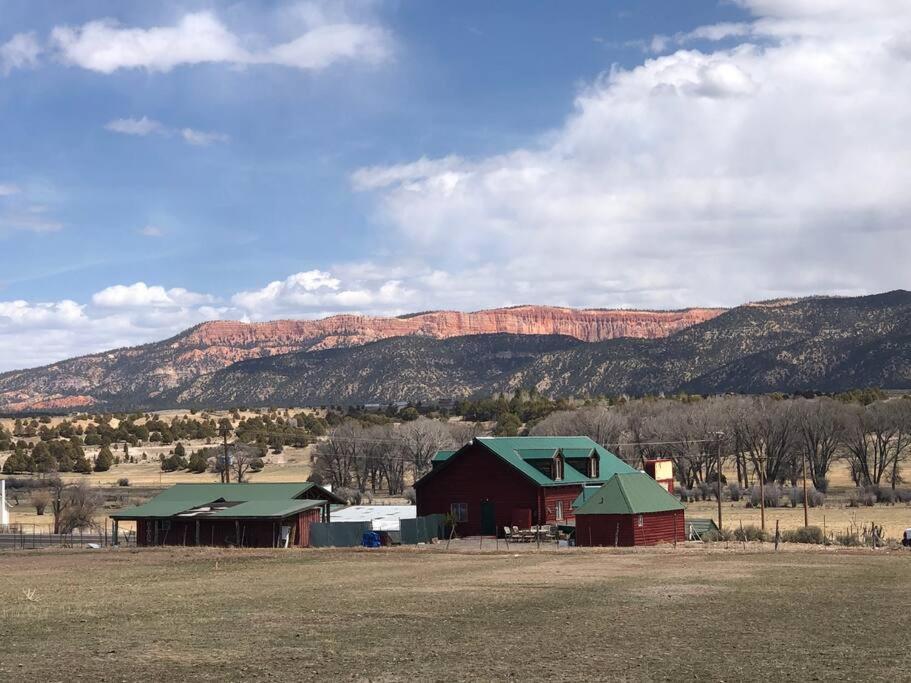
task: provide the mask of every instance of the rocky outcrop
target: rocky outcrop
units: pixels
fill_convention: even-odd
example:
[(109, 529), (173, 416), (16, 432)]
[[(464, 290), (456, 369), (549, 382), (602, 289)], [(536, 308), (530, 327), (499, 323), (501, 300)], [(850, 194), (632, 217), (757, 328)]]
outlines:
[(215, 321), (201, 324), (175, 340), (174, 347), (190, 347), (195, 351), (204, 348), (223, 348), (231, 360), (257, 355), (257, 349), (269, 349), (271, 354), (354, 346), (397, 336), (424, 336), (439, 339), (461, 336), (502, 333), (544, 335), (559, 334), (590, 342), (626, 337), (643, 338), (661, 338), (686, 327), (708, 320), (720, 314), (724, 309), (689, 309), (678, 311), (636, 311), (562, 308), (538, 306), (521, 306), (472, 312), (439, 311), (392, 318), (340, 315), (318, 320), (283, 320), (259, 323), (243, 323), (235, 321)]
[(291, 353), (354, 347), (389, 338), (420, 337), (435, 339), (505, 333), (519, 335), (563, 335), (588, 343), (624, 337), (647, 339), (661, 338), (718, 316), (724, 309), (695, 308), (676, 311), (645, 311), (567, 308), (540, 306), (522, 306), (469, 312), (435, 311), (392, 318), (340, 315), (318, 320), (285, 320), (257, 323), (216, 321), (200, 324), (170, 339), (147, 345), (80, 357), (36, 369), (0, 374), (0, 411), (86, 407), (96, 403), (108, 403), (126, 395), (146, 395), (153, 399), (202, 375), (219, 370), (239, 361)]

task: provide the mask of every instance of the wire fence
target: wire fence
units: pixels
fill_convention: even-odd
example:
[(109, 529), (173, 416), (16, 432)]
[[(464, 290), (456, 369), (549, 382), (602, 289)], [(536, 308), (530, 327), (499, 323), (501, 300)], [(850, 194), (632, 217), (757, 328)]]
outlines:
[[(113, 535), (107, 527), (97, 530), (76, 530), (71, 533), (53, 533), (52, 528), (44, 525), (30, 524), (11, 524), (0, 527), (0, 550), (29, 549), (36, 549), (52, 547), (102, 548), (112, 546), (114, 542)], [(118, 545), (135, 545), (134, 533), (121, 531), (118, 540)]]

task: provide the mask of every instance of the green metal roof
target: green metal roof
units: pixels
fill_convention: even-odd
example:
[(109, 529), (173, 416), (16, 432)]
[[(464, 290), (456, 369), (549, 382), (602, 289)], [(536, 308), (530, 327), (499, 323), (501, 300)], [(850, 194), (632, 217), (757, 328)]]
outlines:
[[(631, 473), (637, 471), (586, 436), (530, 436), (528, 437), (477, 437), (472, 443), (479, 443), (540, 486), (557, 486), (606, 481), (616, 473)], [(552, 458), (558, 450), (562, 451), (564, 458), (564, 477), (560, 480), (554, 480), (536, 468), (531, 462)], [(570, 465), (566, 460), (576, 458), (589, 457), (593, 451), (599, 456), (599, 477), (595, 480), (590, 478)], [(436, 471), (449, 462), (458, 451), (439, 451), (432, 460), (438, 465), (427, 477), (435, 475)]]
[(584, 485), (579, 494), (573, 502), (571, 507), (575, 510), (589, 500), (594, 493), (598, 491), (602, 487), (595, 485)]
[(253, 500), (215, 512), (211, 517), (222, 518), (281, 518), (296, 514), (305, 510), (325, 505), (329, 501), (310, 499), (300, 500)]
[(172, 500), (161, 500), (157, 497), (141, 505), (120, 510), (110, 516), (115, 519), (165, 518), (171, 517), (190, 509), (218, 500), (209, 496), (202, 496), (194, 499)]
[(293, 499), (309, 490), (316, 485), (311, 482), (299, 482), (297, 483), (232, 483), (228, 484), (210, 483), (178, 483), (158, 494), (154, 500), (175, 500), (198, 499), (200, 496), (212, 501), (222, 498), (232, 501), (269, 500), (286, 500)]
[(440, 450), (432, 457), (432, 462), (442, 462), (446, 460), (453, 455), (457, 451), (453, 450)]
[(594, 514), (635, 514), (681, 510), (685, 509), (679, 500), (670, 494), (645, 472), (617, 473), (603, 486), (588, 498), (590, 499), (575, 511), (575, 515)]
[[(196, 483), (176, 484), (160, 493), (153, 499), (141, 505), (118, 511), (110, 517), (117, 519), (168, 518), (198, 507), (219, 501), (235, 502), (240, 504), (215, 513), (210, 517), (272, 517), (292, 514), (324, 502), (297, 498), (317, 486), (311, 482), (294, 483), (252, 483), (236, 484)], [(335, 503), (341, 500), (332, 494), (322, 489)]]

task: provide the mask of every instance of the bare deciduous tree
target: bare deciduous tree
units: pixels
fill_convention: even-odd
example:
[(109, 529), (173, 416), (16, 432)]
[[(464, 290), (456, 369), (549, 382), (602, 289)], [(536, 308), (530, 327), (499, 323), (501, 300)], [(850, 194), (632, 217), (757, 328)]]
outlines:
[(426, 418), (420, 418), (402, 425), (397, 431), (397, 437), (401, 444), (401, 450), (406, 459), (410, 462), (416, 480), (429, 470), (432, 457), (441, 449), (450, 448), (456, 445), (447, 426), (439, 421)]
[(807, 458), (808, 472), (814, 486), (818, 491), (825, 492), (828, 486), (828, 472), (838, 453), (839, 447), (844, 440), (845, 433), (844, 404), (827, 397), (821, 397), (813, 399), (798, 399), (794, 404), (802, 454)]

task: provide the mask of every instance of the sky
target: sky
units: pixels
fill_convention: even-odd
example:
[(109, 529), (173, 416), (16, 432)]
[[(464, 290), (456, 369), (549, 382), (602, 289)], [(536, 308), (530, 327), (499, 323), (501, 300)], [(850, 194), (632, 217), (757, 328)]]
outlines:
[(0, 371), (40, 365), (76, 355), (163, 339), (201, 321), (324, 317), (336, 313), (391, 315), (434, 309), (471, 310), (528, 303), (579, 307), (668, 309), (817, 294), (857, 295), (907, 287), (907, 255), (911, 246), (911, 3), (900, 0), (602, 0), (567, 3), (522, 0), (438, 2), (425, 0), (154, 2), (0, 0)]

